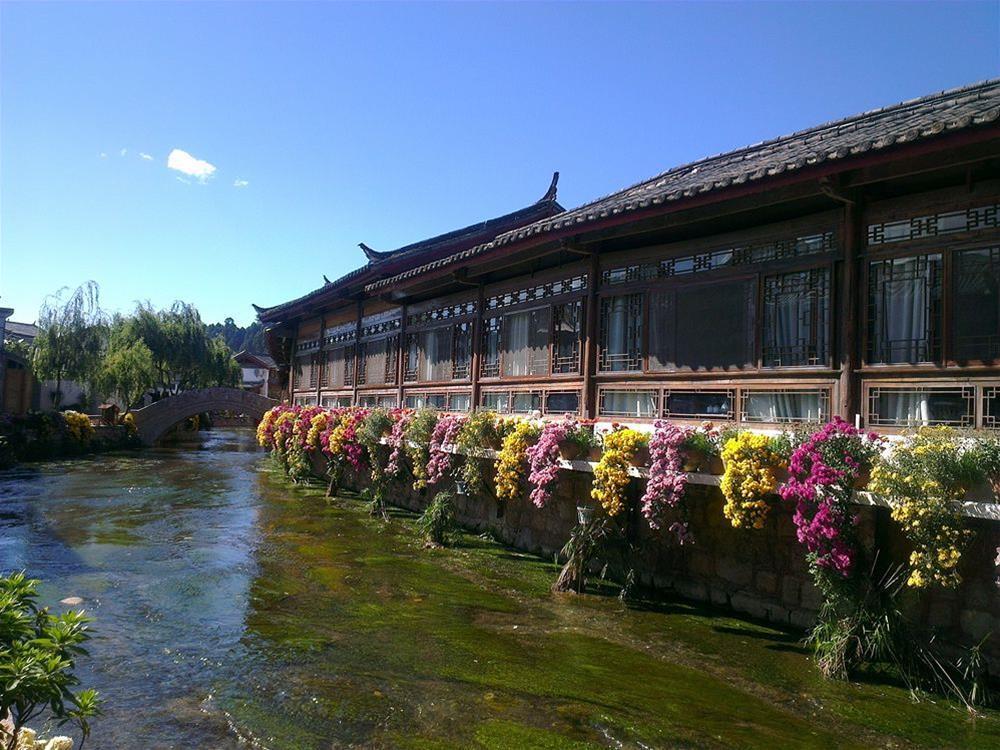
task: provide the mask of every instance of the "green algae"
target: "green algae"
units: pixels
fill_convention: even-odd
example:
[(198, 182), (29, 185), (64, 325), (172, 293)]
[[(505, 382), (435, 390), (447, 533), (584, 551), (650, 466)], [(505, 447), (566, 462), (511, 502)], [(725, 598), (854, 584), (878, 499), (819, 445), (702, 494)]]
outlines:
[[(303, 592), (317, 608), (317, 620), (336, 623), (337, 653), (323, 652), (330, 670), (361, 676), (349, 690), (333, 689), (323, 697), (327, 713), (311, 717), (350, 726), (353, 743), (410, 747), (689, 747), (942, 746), (988, 747), (1000, 740), (1000, 722), (992, 712), (975, 723), (949, 703), (913, 702), (908, 692), (887, 684), (855, 685), (826, 682), (819, 677), (795, 634), (744, 621), (683, 602), (652, 602), (636, 610), (606, 597), (552, 595), (549, 590), (556, 569), (551, 562), (511, 550), (479, 537), (464, 534), (453, 548), (423, 549), (409, 515), (395, 515), (388, 523), (369, 520), (359, 502), (344, 498), (316, 503), (304, 497), (281, 527), (286, 535), (321, 534), (323, 543), (295, 546), (298, 569), (328, 568), (334, 559), (347, 568), (329, 590)], [(305, 622), (285, 623), (304, 632), (326, 630)], [(266, 567), (265, 574), (280, 579), (292, 572)], [(384, 716), (383, 698), (397, 710)]]

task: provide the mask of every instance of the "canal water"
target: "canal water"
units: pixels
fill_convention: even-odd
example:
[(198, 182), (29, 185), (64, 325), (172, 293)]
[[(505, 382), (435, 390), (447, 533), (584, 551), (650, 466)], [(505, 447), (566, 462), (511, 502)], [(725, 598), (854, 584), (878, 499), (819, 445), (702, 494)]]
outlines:
[(914, 703), (905, 691), (878, 679), (859, 686), (821, 681), (795, 636), (682, 604), (656, 604), (627, 608), (613, 597), (550, 595), (555, 568), (549, 563), (468, 535), (453, 549), (424, 549), (408, 514), (396, 514), (388, 523), (371, 519), (356, 499), (324, 500), (321, 489), (289, 486), (255, 447), (250, 432), (213, 432), (197, 443), (138, 454), (25, 466), (0, 474), (0, 570), (23, 569), (44, 580), (44, 602), (57, 608), (62, 597), (80, 596), (95, 619), (90, 659), (83, 660), (80, 677), (103, 694), (106, 714), (96, 722), (92, 748), (376, 748), (951, 747), (1000, 747), (1000, 721), (995, 713), (974, 719), (941, 700)]

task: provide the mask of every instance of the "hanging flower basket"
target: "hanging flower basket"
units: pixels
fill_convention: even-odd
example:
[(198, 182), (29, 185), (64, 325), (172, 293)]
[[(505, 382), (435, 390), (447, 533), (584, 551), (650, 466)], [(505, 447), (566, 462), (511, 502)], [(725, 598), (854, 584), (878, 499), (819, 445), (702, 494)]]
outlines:
[(581, 448), (578, 442), (571, 440), (564, 440), (559, 443), (559, 450), (560, 458), (564, 460), (571, 461), (577, 459), (581, 453)]

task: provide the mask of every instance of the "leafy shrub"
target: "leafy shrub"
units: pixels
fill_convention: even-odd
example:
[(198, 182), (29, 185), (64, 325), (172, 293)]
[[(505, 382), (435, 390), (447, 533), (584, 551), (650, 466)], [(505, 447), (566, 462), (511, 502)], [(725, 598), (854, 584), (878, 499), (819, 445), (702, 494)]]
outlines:
[(417, 521), (418, 527), (429, 541), (435, 544), (445, 546), (451, 543), (457, 528), (454, 506), (454, 495), (449, 489), (438, 493)]
[(28, 579), (22, 572), (0, 578), (0, 716), (7, 715), (14, 731), (6, 741), (6, 748), (15, 748), (21, 729), (47, 712), (60, 724), (73, 723), (80, 728), (82, 735), (81, 747), (90, 732), (89, 720), (100, 713), (97, 692), (89, 689), (76, 690), (80, 680), (74, 674), (77, 658), (87, 654), (82, 645), (89, 639), (88, 626), (90, 619), (80, 611), (69, 611), (56, 616), (37, 606), (37, 580)]

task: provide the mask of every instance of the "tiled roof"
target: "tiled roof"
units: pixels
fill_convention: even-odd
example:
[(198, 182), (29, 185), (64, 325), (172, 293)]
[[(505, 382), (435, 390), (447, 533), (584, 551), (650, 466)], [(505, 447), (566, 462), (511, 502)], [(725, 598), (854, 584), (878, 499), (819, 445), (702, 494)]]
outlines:
[(352, 283), (362, 281), (367, 274), (371, 279), (387, 274), (391, 275), (418, 264), (451, 256), (456, 252), (487, 243), (503, 233), (553, 216), (565, 210), (556, 200), (559, 173), (555, 172), (546, 193), (536, 202), (518, 210), (389, 251), (375, 251), (362, 243), (361, 247), (368, 260), (367, 264), (351, 271), (332, 282), (324, 276), (324, 285), (296, 299), (267, 308), (254, 305), (259, 317), (273, 320), (277, 316), (300, 305), (334, 293)]
[(12, 336), (26, 340), (32, 340), (37, 337), (40, 331), (36, 325), (28, 323), (21, 323), (9, 320), (5, 323), (5, 335)]
[(380, 289), (444, 266), (459, 262), (519, 240), (571, 227), (582, 227), (607, 218), (759, 181), (826, 163), (842, 160), (958, 131), (997, 123), (1000, 113), (1000, 83), (998, 79), (938, 93), (871, 111), (670, 169), (652, 178), (579, 207), (503, 234), (489, 242), (369, 284), (365, 290)]

